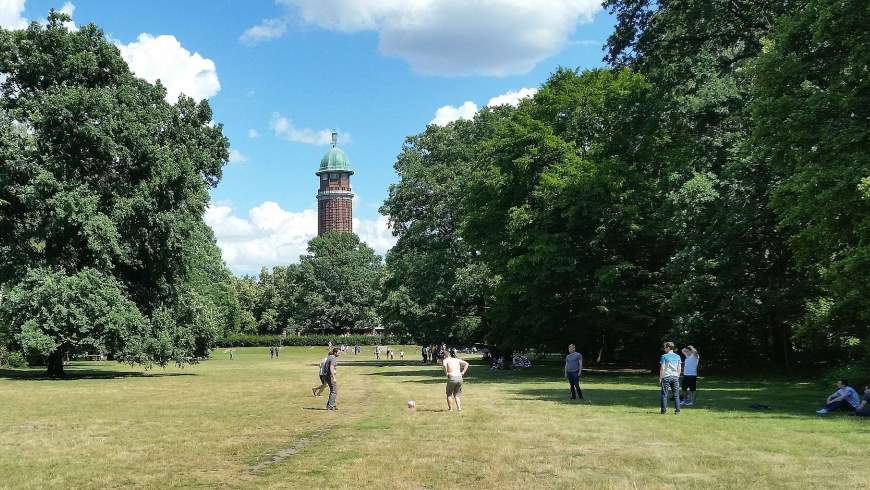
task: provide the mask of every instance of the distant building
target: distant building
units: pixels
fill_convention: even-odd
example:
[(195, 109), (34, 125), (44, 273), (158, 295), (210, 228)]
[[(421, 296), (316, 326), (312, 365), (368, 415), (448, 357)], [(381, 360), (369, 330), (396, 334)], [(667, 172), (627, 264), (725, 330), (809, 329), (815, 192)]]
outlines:
[(352, 232), (352, 202), (354, 195), (351, 191), (350, 176), (354, 173), (350, 168), (349, 160), (346, 154), (337, 146), (337, 132), (332, 132), (332, 147), (322, 158), (319, 169), (316, 173), (319, 177), (320, 183), (317, 195), (318, 205), (318, 236), (330, 232)]

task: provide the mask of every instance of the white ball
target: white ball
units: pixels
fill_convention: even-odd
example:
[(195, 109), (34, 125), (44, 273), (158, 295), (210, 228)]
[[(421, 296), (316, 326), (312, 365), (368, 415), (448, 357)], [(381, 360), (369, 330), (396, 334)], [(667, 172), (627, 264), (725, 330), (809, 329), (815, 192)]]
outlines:
[(409, 409), (414, 409), (416, 405), (414, 401), (412, 400), (407, 402), (407, 405)]

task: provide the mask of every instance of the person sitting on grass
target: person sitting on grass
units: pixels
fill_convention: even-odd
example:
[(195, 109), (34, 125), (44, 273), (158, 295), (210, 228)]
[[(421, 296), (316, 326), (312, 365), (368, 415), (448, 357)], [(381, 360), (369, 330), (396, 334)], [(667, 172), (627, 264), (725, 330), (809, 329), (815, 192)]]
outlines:
[(853, 415), (859, 416), (870, 417), (870, 385), (866, 385), (863, 398), (860, 404), (856, 409)]
[(847, 379), (840, 379), (837, 383), (838, 389), (827, 398), (827, 405), (815, 413), (822, 415), (839, 410), (855, 411), (860, 402), (860, 398), (856, 390), (849, 385)]

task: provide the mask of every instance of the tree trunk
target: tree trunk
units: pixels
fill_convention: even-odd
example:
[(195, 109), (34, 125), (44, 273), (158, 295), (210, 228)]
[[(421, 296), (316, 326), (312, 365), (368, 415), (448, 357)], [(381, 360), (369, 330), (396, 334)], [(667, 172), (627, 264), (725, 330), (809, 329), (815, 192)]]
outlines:
[(55, 377), (60, 377), (64, 376), (63, 361), (63, 352), (59, 349), (53, 352), (49, 355), (47, 369), (47, 375)]

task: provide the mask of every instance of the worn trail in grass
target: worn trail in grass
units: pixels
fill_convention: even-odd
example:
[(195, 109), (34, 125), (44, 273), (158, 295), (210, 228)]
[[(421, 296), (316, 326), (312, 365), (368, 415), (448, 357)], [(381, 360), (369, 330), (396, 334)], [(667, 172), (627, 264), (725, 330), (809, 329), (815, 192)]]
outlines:
[[(287, 348), (278, 360), (269, 360), (268, 349), (238, 349), (235, 361), (216, 351), (213, 359), (193, 367), (145, 372), (111, 363), (79, 363), (70, 368), (70, 380), (41, 379), (36, 371), (0, 370), (0, 460), (1, 488), (122, 487), (318, 488), (325, 487), (433, 488), (463, 484), (533, 488), (747, 488), (808, 488), (828, 481), (844, 487), (870, 487), (870, 469), (866, 464), (870, 422), (842, 416), (819, 418), (812, 413), (826, 392), (814, 383), (701, 378), (699, 406), (685, 409), (680, 416), (658, 414), (657, 378), (647, 375), (588, 374), (581, 381), (591, 404), (571, 403), (557, 366), (537, 366), (525, 372), (495, 372), (474, 364), (465, 385), (462, 413), (446, 413), (441, 369), (411, 361), (374, 361), (370, 349), (361, 356), (345, 355), (339, 369), (339, 412), (322, 411), (326, 398), (312, 398), (310, 388), (316, 383), (316, 365), (324, 348)], [(753, 403), (771, 404), (771, 411), (755, 412), (748, 407)], [(410, 413), (404, 403), (415, 400), (419, 409)]]

